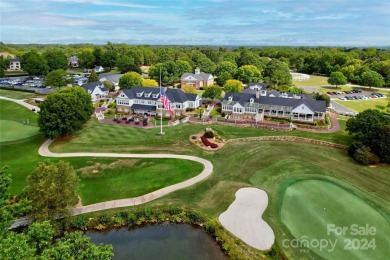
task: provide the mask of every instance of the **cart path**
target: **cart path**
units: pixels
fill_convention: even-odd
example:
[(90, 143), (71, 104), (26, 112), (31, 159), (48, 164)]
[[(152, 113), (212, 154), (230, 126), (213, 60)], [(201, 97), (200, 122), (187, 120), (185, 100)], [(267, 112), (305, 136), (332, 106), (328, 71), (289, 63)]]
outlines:
[(35, 113), (36, 112), (40, 110), (38, 106), (36, 106), (29, 104), (23, 101), (26, 99), (15, 99), (2, 96), (0, 96), (0, 99), (11, 101), (23, 106), (29, 109), (30, 110), (35, 109)]
[[(59, 158), (68, 157), (100, 157), (123, 158), (152, 158), (161, 159), (165, 158), (189, 160), (200, 163), (205, 167), (201, 173), (194, 177), (185, 181), (169, 186), (163, 188), (144, 195), (132, 198), (122, 199), (109, 201), (83, 206), (77, 207), (72, 210), (72, 215), (76, 215), (110, 209), (140, 205), (151, 201), (173, 192), (193, 185), (209, 177), (213, 171), (213, 166), (211, 162), (205, 159), (198, 157), (185, 155), (165, 154), (133, 154), (111, 153), (54, 153), (49, 150), (49, 146), (54, 140), (49, 139), (42, 144), (38, 151), (39, 155), (47, 157), (55, 157)], [(17, 220), (15, 222), (10, 228), (15, 228), (19, 226), (28, 224), (29, 222), (28, 218), (24, 217)]]
[(49, 146), (54, 141), (49, 139), (40, 147), (38, 152), (41, 156), (50, 157), (103, 157), (126, 158), (166, 158), (190, 160), (203, 164), (204, 168), (200, 174), (190, 179), (152, 192), (141, 196), (132, 198), (108, 201), (74, 208), (73, 215), (77, 215), (92, 212), (109, 209), (139, 205), (146, 203), (170, 193), (193, 185), (207, 178), (213, 172), (213, 166), (211, 162), (202, 158), (184, 155), (164, 154), (133, 154), (111, 153), (54, 153), (49, 150)]

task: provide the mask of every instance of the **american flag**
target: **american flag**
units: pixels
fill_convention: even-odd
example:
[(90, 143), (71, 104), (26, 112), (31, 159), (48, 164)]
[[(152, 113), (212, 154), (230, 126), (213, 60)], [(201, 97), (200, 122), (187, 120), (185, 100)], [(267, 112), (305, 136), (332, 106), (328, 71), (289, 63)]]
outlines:
[(173, 110), (172, 109), (171, 104), (164, 91), (162, 87), (161, 89), (161, 101), (163, 105), (163, 107), (167, 110), (172, 114), (174, 114)]

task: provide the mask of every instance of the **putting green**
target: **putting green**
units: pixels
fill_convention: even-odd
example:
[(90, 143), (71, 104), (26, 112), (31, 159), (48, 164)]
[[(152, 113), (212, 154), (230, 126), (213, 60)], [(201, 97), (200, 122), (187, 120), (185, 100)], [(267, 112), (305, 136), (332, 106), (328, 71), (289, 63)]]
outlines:
[(373, 207), (357, 196), (342, 187), (325, 180), (304, 180), (296, 183), (288, 187), (285, 193), (281, 209), (281, 219), (291, 233), (296, 238), (283, 241), (282, 247), (294, 247), (298, 250), (305, 250), (305, 245), (316, 254), (325, 259), (386, 259), (390, 254), (389, 246), (390, 244), (390, 226), (388, 221)]
[(38, 134), (39, 132), (39, 127), (30, 125), (24, 125), (20, 122), (9, 120), (0, 120), (0, 143), (3, 142), (9, 142), (27, 138)]

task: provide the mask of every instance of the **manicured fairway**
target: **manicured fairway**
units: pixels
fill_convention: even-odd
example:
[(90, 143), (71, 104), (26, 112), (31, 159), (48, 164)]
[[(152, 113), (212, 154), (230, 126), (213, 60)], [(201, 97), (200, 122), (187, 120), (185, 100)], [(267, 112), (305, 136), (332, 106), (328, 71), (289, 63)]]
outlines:
[(38, 134), (39, 132), (39, 127), (30, 125), (24, 125), (21, 123), (16, 121), (6, 120), (0, 120), (0, 143), (3, 142), (7, 142), (14, 141), (27, 138)]
[(139, 159), (112, 161), (105, 164), (106, 159), (102, 158), (98, 164), (91, 162), (94, 165), (84, 167), (78, 170), (83, 186), (81, 190), (81, 198), (84, 205), (117, 199), (136, 197), (191, 178), (199, 174), (204, 167), (200, 164), (192, 161), (173, 159)]
[(28, 120), (30, 125), (36, 126), (39, 124), (37, 123), (38, 115), (34, 113), (28, 109), (14, 102), (5, 100), (0, 100), (0, 120), (11, 120), (16, 121), (21, 123), (24, 121)]
[[(328, 181), (320, 180), (305, 180), (296, 183), (287, 188), (284, 198), (281, 210), (281, 220), (295, 238), (309, 242), (309, 248), (318, 255), (326, 259), (384, 259), (389, 256), (390, 234), (390, 223), (373, 207), (357, 196), (342, 187)], [(370, 234), (366, 232), (358, 234), (354, 233), (356, 229), (366, 227), (366, 225), (376, 230)], [(345, 229), (345, 232), (334, 229), (334, 227), (341, 227)], [(323, 249), (318, 245), (317, 241), (323, 244)], [(292, 243), (286, 242), (285, 245), (293, 246)], [(336, 245), (331, 247), (330, 241)], [(335, 225), (331, 227), (327, 225)]]

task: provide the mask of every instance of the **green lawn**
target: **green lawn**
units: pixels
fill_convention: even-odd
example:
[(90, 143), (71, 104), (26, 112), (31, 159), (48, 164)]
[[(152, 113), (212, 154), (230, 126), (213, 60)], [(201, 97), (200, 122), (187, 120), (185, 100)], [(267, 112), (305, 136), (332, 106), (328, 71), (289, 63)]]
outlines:
[(310, 79), (306, 81), (293, 81), (293, 84), (299, 87), (316, 86), (324, 86), (329, 85), (328, 81), (326, 80), (329, 78), (321, 76), (316, 76), (310, 75)]
[(0, 96), (2, 96), (15, 99), (26, 99), (35, 96), (35, 93), (26, 92), (16, 91), (9, 90), (3, 89), (0, 88)]
[[(288, 187), (285, 193), (281, 210), (281, 220), (295, 238), (301, 239), (306, 236), (306, 241), (312, 241), (329, 240), (333, 242), (335, 246), (323, 243), (324, 248), (321, 248), (315, 244), (309, 243), (309, 249), (325, 259), (384, 259), (388, 257), (388, 245), (390, 245), (390, 223), (372, 206), (342, 186), (336, 185), (331, 182), (322, 180), (304, 180), (296, 183)], [(349, 244), (346, 240), (358, 240), (359, 244), (366, 240), (371, 243), (371, 248), (367, 242), (368, 249), (364, 249), (346, 250)], [(365, 227), (367, 226), (375, 228), (375, 234), (367, 234), (361, 235), (353, 233), (356, 227)], [(333, 228), (340, 227), (346, 228), (344, 233)], [(299, 249), (305, 249), (302, 245)], [(332, 228), (327, 225), (334, 225)], [(351, 225), (357, 225), (352, 228)]]
[[(194, 147), (188, 140), (191, 135), (198, 133), (203, 132), (206, 127), (210, 127), (224, 138), (228, 139), (245, 137), (264, 136), (272, 136), (285, 135), (305, 137), (343, 144), (349, 144), (353, 139), (343, 130), (333, 133), (326, 134), (322, 133), (314, 133), (301, 131), (281, 132), (252, 128), (240, 128), (227, 126), (213, 125), (204, 126), (200, 125), (181, 124), (174, 127), (170, 127), (164, 128), (165, 136), (159, 136), (160, 128), (146, 129), (100, 123), (95, 120), (91, 120), (83, 130), (72, 138), (68, 138), (63, 140), (56, 140), (52, 146), (52, 150), (56, 152), (85, 151), (95, 151), (98, 146), (100, 152), (112, 151), (131, 152), (154, 153), (156, 152), (161, 153), (165, 152), (174, 153), (192, 153)], [(343, 128), (345, 128), (345, 122), (340, 122)]]
[(3, 142), (9, 142), (27, 138), (38, 134), (39, 132), (39, 127), (25, 124), (25, 125), (19, 122), (8, 120), (0, 120), (0, 143)]
[(136, 197), (185, 180), (193, 177), (200, 173), (203, 169), (202, 165), (193, 161), (173, 159), (149, 159), (117, 160), (98, 159), (90, 162), (96, 164), (91, 166), (87, 166), (78, 170), (82, 181), (83, 186), (81, 190), (81, 197), (84, 205), (116, 199), (120, 199)]
[(367, 109), (377, 109), (381, 111), (385, 111), (389, 102), (388, 100), (384, 98), (380, 98), (381, 99), (356, 100), (351, 101), (333, 100), (336, 102), (352, 110), (357, 112), (361, 112)]
[(28, 119), (30, 125), (37, 126), (38, 115), (37, 114), (22, 106), (14, 102), (5, 100), (0, 100), (0, 119), (3, 120), (9, 120), (18, 122), (22, 123), (24, 121)]
[[(165, 136), (158, 135), (159, 128), (148, 129), (132, 128), (124, 126), (103, 124), (91, 119), (80, 133), (71, 138), (56, 141), (50, 150), (58, 152), (71, 152), (88, 151), (111, 152), (174, 153), (198, 156), (209, 160), (213, 163), (214, 169), (213, 174), (205, 180), (195, 185), (172, 193), (143, 205), (130, 208), (133, 209), (164, 205), (190, 207), (216, 219), (235, 200), (235, 192), (242, 187), (255, 186), (265, 190), (269, 197), (269, 205), (263, 217), (274, 230), (277, 243), (290, 259), (298, 259), (319, 258), (313, 253), (307, 254), (291, 248), (282, 248), (282, 242), (284, 238), (293, 239), (292, 234), (280, 218), (280, 214), (284, 193), (290, 185), (302, 180), (313, 179), (324, 179), (335, 182), (339, 182), (349, 189), (353, 190), (354, 194), (376, 209), (387, 219), (390, 219), (390, 177), (388, 167), (365, 167), (358, 164), (347, 155), (346, 151), (322, 146), (295, 142), (274, 142), (268, 141), (227, 143), (222, 149), (215, 151), (204, 151), (191, 144), (189, 140), (190, 135), (204, 131), (206, 126), (194, 125), (179, 125), (175, 127), (164, 128)], [(0, 146), (2, 164), (9, 164), (13, 179), (11, 193), (20, 193), (25, 184), (25, 178), (37, 162), (46, 159), (38, 156), (37, 151), (44, 139), (38, 136), (31, 140), (19, 144)], [(258, 129), (211, 125), (223, 138), (231, 138), (267, 135), (293, 135), (313, 138), (346, 144), (351, 143), (351, 138), (342, 130), (332, 134), (310, 133), (298, 131), (285, 133)], [(103, 183), (85, 189), (97, 192), (87, 196), (98, 196), (107, 187), (116, 191), (118, 183), (125, 185), (128, 175), (127, 167), (103, 170), (101, 178), (93, 176), (88, 180), (83, 176), (83, 182), (93, 184), (95, 180)], [(65, 158), (76, 170), (102, 162), (107, 165), (116, 162), (107, 159), (91, 158)], [(104, 199), (114, 199), (117, 192), (107, 192)], [(108, 214), (125, 210), (122, 208), (104, 211)], [(345, 129), (345, 121), (340, 121), (341, 127)], [(333, 199), (324, 193), (323, 199)]]

